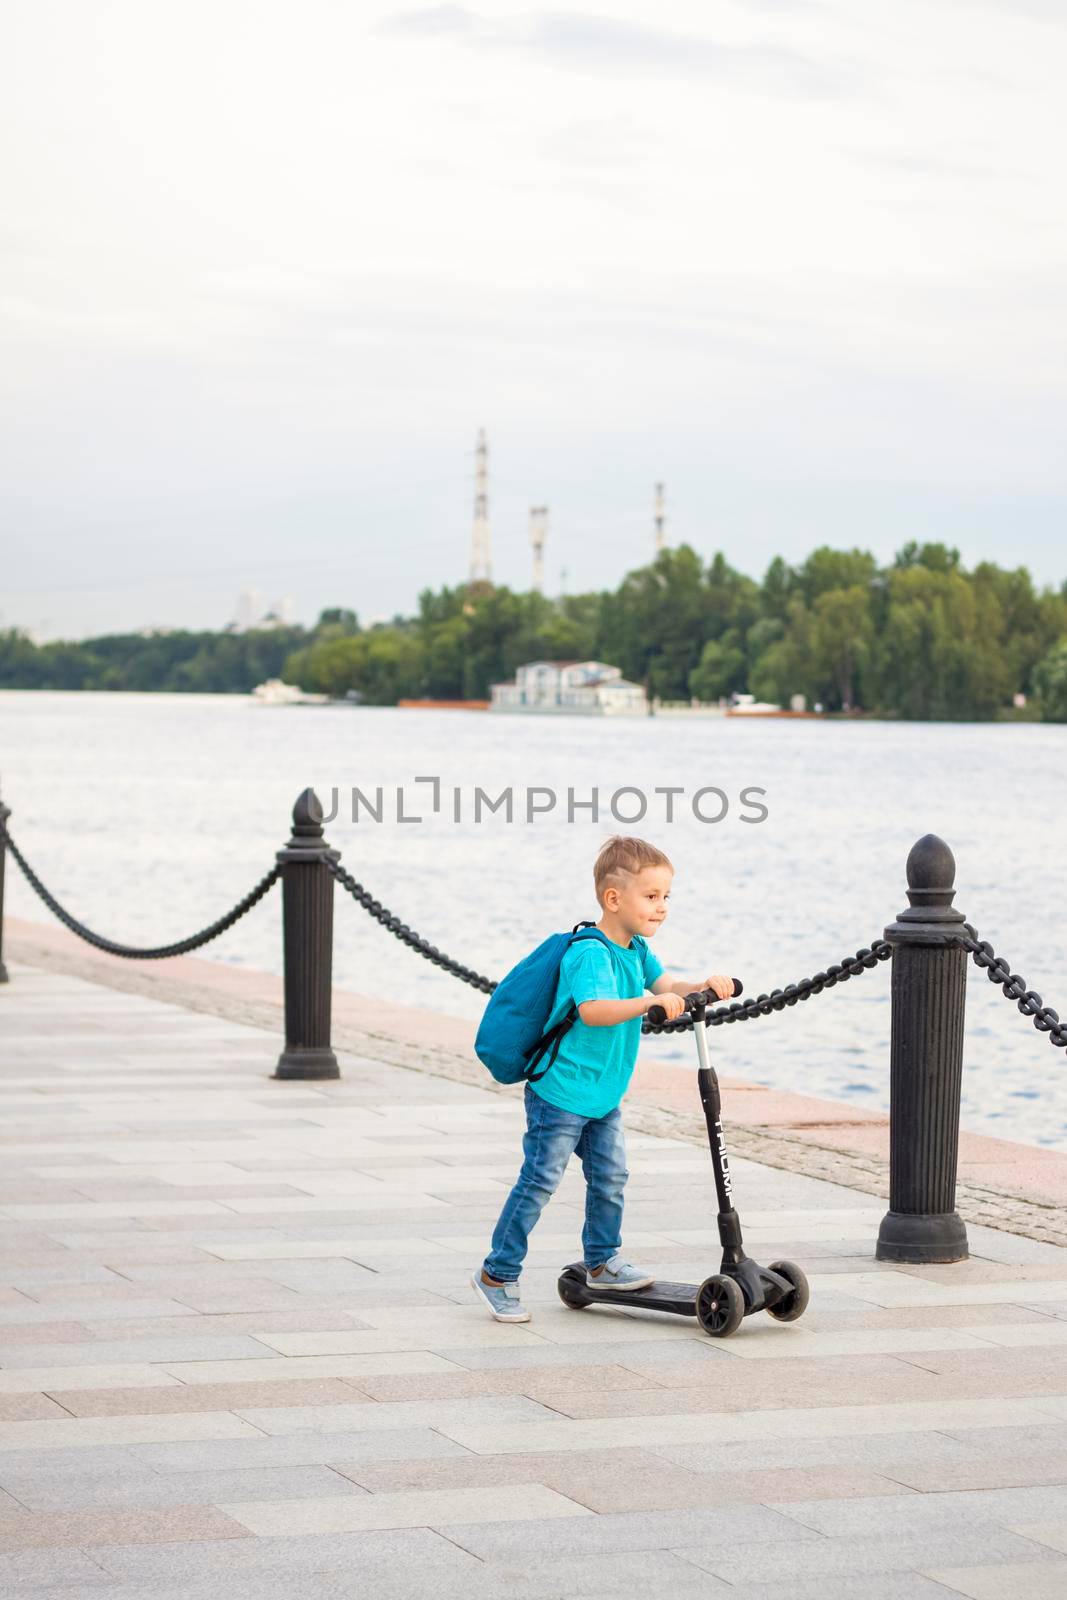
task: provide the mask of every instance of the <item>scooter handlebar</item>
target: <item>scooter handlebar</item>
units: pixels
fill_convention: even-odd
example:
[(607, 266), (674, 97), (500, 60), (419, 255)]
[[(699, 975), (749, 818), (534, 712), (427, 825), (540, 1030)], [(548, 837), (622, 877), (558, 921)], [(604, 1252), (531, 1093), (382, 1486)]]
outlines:
[[(721, 1002), (713, 990), (709, 990), (692, 993), (685, 997), (683, 1015), (692, 1015), (695, 1010), (714, 1004), (727, 1003)], [(650, 1024), (658, 1026), (667, 1022), (664, 1006), (656, 1005), (649, 1008), (645, 1018)], [(735, 977), (732, 981), (733, 985), (733, 994), (728, 998), (735, 999), (743, 993), (742, 981)]]

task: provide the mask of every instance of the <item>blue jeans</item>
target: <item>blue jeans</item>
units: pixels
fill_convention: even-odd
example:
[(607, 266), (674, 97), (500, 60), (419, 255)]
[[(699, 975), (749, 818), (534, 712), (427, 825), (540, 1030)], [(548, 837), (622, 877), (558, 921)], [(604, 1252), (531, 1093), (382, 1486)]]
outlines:
[(627, 1170), (620, 1109), (600, 1118), (587, 1118), (565, 1111), (543, 1100), (527, 1085), (525, 1091), (527, 1129), (523, 1140), (524, 1162), (520, 1174), (504, 1205), (492, 1237), (490, 1252), (484, 1263), (484, 1273), (502, 1282), (517, 1281), (528, 1249), (528, 1236), (560, 1182), (572, 1153), (581, 1159), (587, 1185), (585, 1217), (582, 1239), (584, 1261), (591, 1269), (603, 1265), (621, 1249), (621, 1230)]

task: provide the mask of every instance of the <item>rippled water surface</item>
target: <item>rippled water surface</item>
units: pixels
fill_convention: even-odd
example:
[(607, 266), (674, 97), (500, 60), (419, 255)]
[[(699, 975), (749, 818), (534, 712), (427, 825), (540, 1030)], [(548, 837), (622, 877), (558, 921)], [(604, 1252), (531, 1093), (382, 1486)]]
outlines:
[[(618, 829), (605, 808), (615, 790), (632, 785), (650, 795), (649, 816), (635, 828), (667, 850), (677, 867), (671, 915), (656, 944), (662, 960), (685, 978), (722, 970), (742, 976), (749, 994), (783, 985), (871, 942), (904, 905), (904, 862), (913, 840), (930, 830), (947, 838), (957, 856), (958, 905), (1044, 998), (1067, 1014), (1067, 824), (1064, 819), (1067, 727), (655, 719), (647, 721), (491, 717), (483, 713), (326, 708), (263, 709), (236, 697), (0, 693), (0, 775), (14, 835), (53, 892), (92, 927), (124, 942), (154, 944), (185, 936), (225, 911), (267, 868), (286, 837), (292, 800), (311, 783), (327, 803), (336, 787), (341, 811), (327, 831), (350, 869), (377, 897), (442, 948), (475, 969), (497, 976), (547, 933), (595, 913), (590, 869), (600, 837)], [(711, 1035), (720, 1071), (879, 1109), (888, 1103), (889, 971), (886, 965), (789, 1011)], [(973, 968), (969, 982), (963, 1123), (976, 1130), (1067, 1148), (1067, 1061)], [(336, 983), (344, 988), (473, 1017), (480, 997), (402, 948), (350, 900), (337, 903)], [(203, 954), (214, 960), (281, 970), (278, 891)], [(518, 815), (472, 821), (473, 791), (478, 784), (494, 796), (512, 784)], [(43, 921), (50, 916), (9, 863), (8, 904), (13, 914)], [(688, 802), (705, 785), (723, 790), (731, 808), (718, 825), (697, 821)], [(383, 791), (384, 821), (351, 821), (352, 786)], [(557, 791), (560, 807), (529, 825), (521, 817), (527, 788)], [(748, 786), (765, 789), (766, 821), (746, 824), (738, 796)], [(585, 800), (596, 787), (604, 814), (566, 819), (566, 790)], [(686, 1040), (648, 1040), (649, 1050), (689, 1065)], [(396, 786), (405, 787), (407, 814), (424, 813), (418, 824), (396, 821)], [(681, 788), (670, 824), (655, 786)], [(416, 777), (441, 779), (441, 810), (433, 815), (431, 787)], [(455, 788), (461, 792), (461, 821), (452, 820)], [(707, 795), (704, 814), (715, 815), (722, 802)]]

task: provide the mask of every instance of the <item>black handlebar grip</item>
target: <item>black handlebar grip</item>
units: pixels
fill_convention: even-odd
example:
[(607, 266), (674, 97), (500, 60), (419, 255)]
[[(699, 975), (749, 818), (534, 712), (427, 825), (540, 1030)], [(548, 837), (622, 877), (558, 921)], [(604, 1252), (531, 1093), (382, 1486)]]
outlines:
[[(709, 989), (698, 993), (687, 995), (685, 999), (683, 1014), (691, 1014), (698, 1004), (709, 1005), (730, 1002), (720, 1002), (714, 991)], [(646, 1020), (653, 1025), (662, 1025), (666, 1020), (666, 1013), (664, 1007), (657, 1005), (650, 1008), (646, 1015)], [(733, 993), (729, 999), (734, 1000), (743, 993), (742, 981), (733, 977)]]

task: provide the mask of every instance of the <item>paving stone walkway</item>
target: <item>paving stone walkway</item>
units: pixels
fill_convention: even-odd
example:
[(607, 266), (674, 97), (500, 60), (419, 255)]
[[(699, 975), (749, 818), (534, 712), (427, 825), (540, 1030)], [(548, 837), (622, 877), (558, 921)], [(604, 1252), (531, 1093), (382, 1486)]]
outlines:
[[(680, 1319), (565, 1309), (554, 1292), (558, 1266), (575, 1257), (583, 1186), (574, 1170), (544, 1216), (523, 1286), (535, 1320), (512, 1328), (488, 1320), (466, 1283), (517, 1168), (521, 1100), (367, 1058), (345, 1057), (340, 1084), (270, 1083), (278, 1040), (266, 1031), (16, 963), (0, 1009), (0, 1595), (86, 1600), (490, 1600), (629, 1596), (641, 1590), (745, 1600), (1067, 1597), (1067, 1250), (1007, 1233), (971, 1228), (972, 1261), (955, 1267), (883, 1269), (872, 1258), (881, 1204), (849, 1188), (738, 1159), (736, 1190), (752, 1253), (801, 1260), (813, 1281), (812, 1309), (792, 1327), (756, 1318), (721, 1345)], [(690, 1142), (638, 1133), (631, 1137), (627, 1249), (666, 1278), (699, 1279), (715, 1268), (714, 1196), (707, 1157)]]

